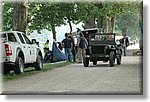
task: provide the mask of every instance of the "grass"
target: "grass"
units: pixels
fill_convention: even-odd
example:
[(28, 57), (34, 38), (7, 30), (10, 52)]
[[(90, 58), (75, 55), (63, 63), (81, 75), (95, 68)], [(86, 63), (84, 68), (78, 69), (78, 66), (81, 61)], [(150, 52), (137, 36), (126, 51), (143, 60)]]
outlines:
[(33, 67), (27, 68), (25, 69), (25, 73), (20, 75), (16, 74), (12, 71), (10, 74), (2, 75), (4, 76), (0, 75), (0, 79), (1, 78), (4, 80), (2, 81), (7, 81), (17, 79), (23, 77), (32, 75), (38, 73), (43, 72), (57, 68), (58, 68), (71, 64), (67, 62), (60, 62), (58, 63), (54, 63), (50, 64), (52, 63), (48, 64), (44, 64), (43, 67), (44, 67), (43, 70), (39, 71), (36, 71)]

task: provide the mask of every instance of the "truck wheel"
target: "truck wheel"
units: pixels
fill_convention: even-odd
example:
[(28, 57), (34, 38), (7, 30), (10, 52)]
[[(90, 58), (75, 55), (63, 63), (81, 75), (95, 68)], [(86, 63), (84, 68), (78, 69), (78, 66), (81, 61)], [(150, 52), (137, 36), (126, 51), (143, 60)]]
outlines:
[(3, 74), (9, 74), (10, 73), (10, 69), (8, 68), (3, 68), (3, 72), (2, 70)]
[(42, 70), (43, 68), (43, 64), (42, 59), (40, 55), (38, 55), (35, 63), (35, 70)]
[(110, 67), (113, 67), (115, 62), (115, 54), (112, 50), (110, 53), (109, 61)]
[(89, 65), (89, 60), (88, 59), (84, 59), (83, 61), (84, 67), (88, 67)]
[(14, 69), (15, 74), (23, 74), (24, 72), (24, 63), (22, 58), (20, 57), (19, 56)]
[(97, 65), (97, 61), (93, 61), (93, 65)]
[(121, 63), (121, 57), (120, 55), (118, 59), (117, 57), (117, 65), (120, 65)]

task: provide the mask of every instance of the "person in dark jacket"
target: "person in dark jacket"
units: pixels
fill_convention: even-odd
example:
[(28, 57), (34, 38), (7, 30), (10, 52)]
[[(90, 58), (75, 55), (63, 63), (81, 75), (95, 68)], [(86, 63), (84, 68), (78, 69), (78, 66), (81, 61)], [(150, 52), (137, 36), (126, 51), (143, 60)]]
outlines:
[(69, 37), (68, 39), (69, 35), (68, 33), (65, 33), (65, 39), (62, 40), (62, 46), (64, 47), (65, 53), (66, 58), (67, 62), (72, 62), (72, 54), (71, 50), (72, 46), (72, 43), (70, 38)]
[(121, 38), (121, 42), (123, 46), (124, 57), (125, 55), (126, 57), (126, 52), (127, 48), (129, 45), (129, 40), (127, 36), (125, 35), (124, 34), (122, 40)]
[(61, 43), (62, 42), (56, 42), (58, 43), (58, 47), (62, 52), (63, 49)]
[(86, 49), (88, 44), (88, 41), (87, 40), (81, 32), (80, 31), (80, 36), (77, 42), (78, 52), (78, 56), (79, 62), (77, 63), (82, 63), (83, 59), (84, 49)]
[(68, 38), (70, 38), (72, 43), (72, 47), (71, 52), (72, 52), (73, 62), (76, 62), (76, 55), (75, 42), (73, 37), (73, 33), (71, 31)]

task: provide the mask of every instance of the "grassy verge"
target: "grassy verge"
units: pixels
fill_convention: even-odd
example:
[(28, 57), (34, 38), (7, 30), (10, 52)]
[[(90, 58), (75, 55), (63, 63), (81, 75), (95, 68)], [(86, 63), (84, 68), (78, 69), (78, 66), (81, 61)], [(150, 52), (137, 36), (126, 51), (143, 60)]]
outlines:
[(3, 75), (0, 76), (3, 80), (3, 81), (7, 81), (17, 79), (23, 77), (32, 75), (38, 73), (50, 70), (57, 68), (59, 68), (70, 64), (71, 63), (64, 62), (60, 62), (58, 63), (48, 64), (44, 64), (44, 66), (43, 70), (39, 71), (34, 71), (36, 70), (32, 67), (28, 68), (25, 69), (25, 73), (20, 75), (14, 74), (13, 70), (10, 74), (5, 75), (1, 76)]

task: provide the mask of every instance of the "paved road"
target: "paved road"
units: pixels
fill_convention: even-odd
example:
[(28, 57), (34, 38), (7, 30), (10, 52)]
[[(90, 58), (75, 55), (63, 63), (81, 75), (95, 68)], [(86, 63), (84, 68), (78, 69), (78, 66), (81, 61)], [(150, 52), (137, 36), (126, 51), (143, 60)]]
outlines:
[(81, 64), (73, 64), (66, 66), (65, 67), (52, 70), (46, 72), (38, 73), (38, 74), (26, 77), (11, 81), (5, 82), (4, 81), (4, 85), (3, 94), (142, 94), (142, 73), (141, 60), (141, 56), (125, 56), (127, 57), (123, 57), (121, 66), (115, 65), (115, 67), (109, 67), (108, 63), (98, 62), (97, 66), (92, 65), (92, 63), (89, 64), (91, 65), (87, 68), (83, 67), (83, 65)]

